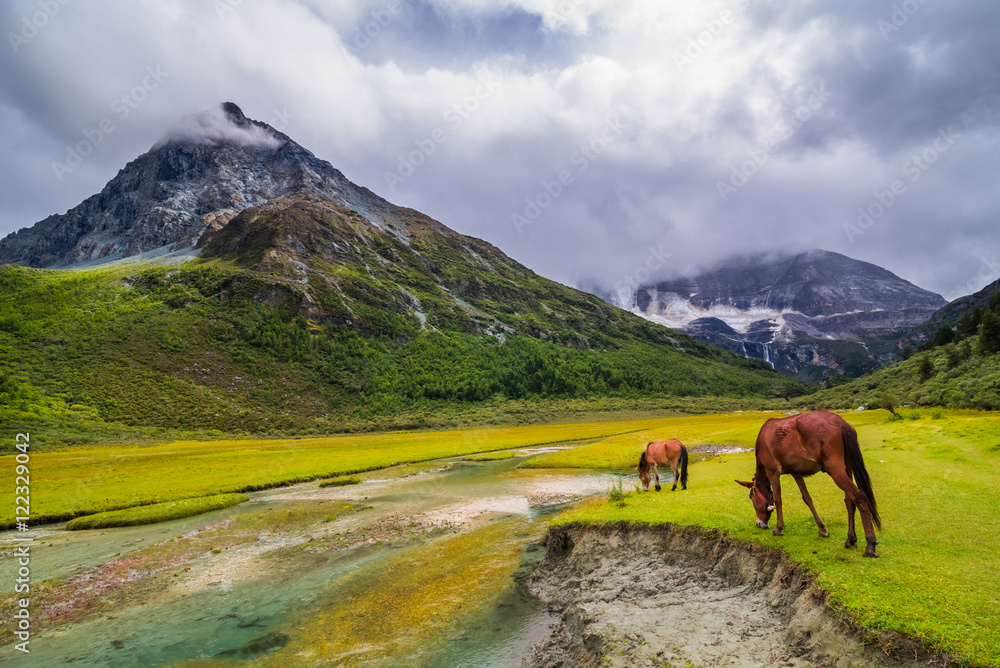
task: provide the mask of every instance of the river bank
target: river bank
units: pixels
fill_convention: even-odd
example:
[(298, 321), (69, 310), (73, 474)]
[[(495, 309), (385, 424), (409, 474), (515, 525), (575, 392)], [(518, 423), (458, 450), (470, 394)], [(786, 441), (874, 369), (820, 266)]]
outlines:
[(722, 532), (670, 525), (653, 527), (619, 523), (610, 525), (562, 525), (550, 527), (545, 558), (528, 579), (529, 591), (546, 603), (551, 614), (558, 619), (550, 636), (533, 647), (521, 668), (669, 666), (776, 666), (803, 668), (810, 666), (914, 668), (927, 665), (948, 666), (950, 656), (927, 654), (919, 644), (897, 633), (872, 634), (861, 632), (828, 605), (826, 596), (807, 572), (789, 562), (779, 551), (727, 538)]

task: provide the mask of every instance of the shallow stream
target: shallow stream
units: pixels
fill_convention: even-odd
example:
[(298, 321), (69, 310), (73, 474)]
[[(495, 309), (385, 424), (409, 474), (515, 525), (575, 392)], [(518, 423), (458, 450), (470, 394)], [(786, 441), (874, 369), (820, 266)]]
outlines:
[[(33, 632), (30, 655), (15, 656), (11, 646), (3, 647), (0, 662), (28, 666), (259, 666), (322, 665), (493, 667), (517, 665), (529, 646), (549, 632), (549, 616), (519, 582), (543, 555), (538, 543), (550, 515), (573, 501), (606, 492), (614, 476), (591, 472), (557, 472), (516, 469), (525, 456), (491, 462), (447, 461), (448, 469), (397, 479), (370, 479), (360, 485), (320, 488), (316, 482), (252, 494), (250, 503), (193, 518), (134, 528), (66, 532), (61, 524), (34, 530), (32, 582), (57, 579), (43, 612), (59, 621)], [(6, 551), (13, 536), (9, 533), (0, 538)]]

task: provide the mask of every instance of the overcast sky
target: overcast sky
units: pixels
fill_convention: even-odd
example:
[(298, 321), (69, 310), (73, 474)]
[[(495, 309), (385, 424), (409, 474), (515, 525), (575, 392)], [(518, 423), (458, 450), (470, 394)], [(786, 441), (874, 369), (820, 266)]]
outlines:
[[(149, 148), (183, 117), (228, 100), (237, 103), (249, 117), (269, 122), (364, 186), (396, 203), (418, 209), (463, 233), (484, 238), (543, 275), (577, 286), (612, 288), (627, 277), (654, 278), (692, 272), (736, 252), (823, 248), (875, 263), (950, 299), (1000, 278), (997, 214), (1000, 209), (1000, 39), (1000, 4), (993, 0), (685, 1), (675, 0), (189, 0), (161, 1), (9, 0), (0, 11), (4, 40), (0, 52), (0, 236), (66, 210), (100, 189), (123, 165)], [(76, 162), (67, 151), (82, 144), (89, 153)]]

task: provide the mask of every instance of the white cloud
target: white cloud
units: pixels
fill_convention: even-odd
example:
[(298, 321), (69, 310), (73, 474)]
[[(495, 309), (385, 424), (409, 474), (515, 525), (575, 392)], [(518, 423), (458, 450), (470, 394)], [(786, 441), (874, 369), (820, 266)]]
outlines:
[(221, 107), (217, 106), (196, 114), (189, 115), (180, 120), (157, 145), (173, 141), (185, 141), (199, 143), (208, 143), (228, 141), (250, 146), (276, 149), (283, 143), (280, 139), (262, 127), (252, 124), (236, 125), (233, 120)]

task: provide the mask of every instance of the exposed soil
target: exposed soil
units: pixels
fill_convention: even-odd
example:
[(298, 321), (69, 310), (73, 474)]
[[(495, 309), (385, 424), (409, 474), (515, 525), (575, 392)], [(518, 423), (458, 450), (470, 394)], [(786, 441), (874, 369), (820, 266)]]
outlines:
[(834, 666), (841, 668), (868, 666), (947, 666), (950, 658), (924, 653), (917, 643), (896, 634), (870, 635), (866, 640), (827, 605), (825, 595), (808, 576), (772, 549), (740, 543), (715, 532), (688, 527), (643, 527), (623, 524), (600, 527), (554, 526), (547, 537), (547, 555), (528, 581), (531, 592), (547, 603), (560, 620), (548, 638), (534, 646), (521, 668), (612, 666), (708, 667), (721, 666)]

